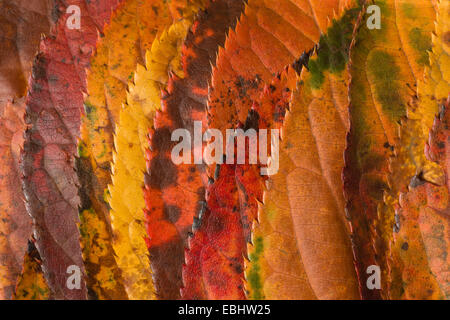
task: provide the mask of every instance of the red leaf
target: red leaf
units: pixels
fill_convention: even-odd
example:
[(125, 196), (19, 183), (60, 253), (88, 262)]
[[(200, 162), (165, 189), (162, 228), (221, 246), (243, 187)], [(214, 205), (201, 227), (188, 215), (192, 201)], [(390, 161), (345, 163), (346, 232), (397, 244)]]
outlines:
[[(90, 56), (94, 50), (99, 31), (109, 19), (111, 12), (117, 5), (118, 0), (99, 0), (95, 1), (72, 0), (58, 2), (54, 11), (59, 18), (56, 27), (51, 31), (51, 36), (43, 40), (33, 68), (29, 93), (27, 101), (26, 121), (30, 128), (26, 131), (23, 156), (24, 189), (29, 213), (33, 217), (36, 245), (42, 258), (44, 273), (52, 293), (50, 298), (61, 299), (86, 299), (86, 290), (84, 280), (80, 290), (69, 290), (66, 286), (68, 265), (76, 265), (84, 270), (79, 241), (78, 220), (78, 207), (80, 202), (77, 192), (78, 181), (74, 169), (74, 158), (80, 125), (80, 116), (83, 106), (83, 91), (85, 87), (85, 70), (89, 65)], [(68, 5), (78, 5), (81, 10), (81, 30), (66, 28), (66, 20), (69, 15), (65, 13)]]
[[(183, 270), (184, 287), (182, 291), (182, 299), (245, 299), (244, 286), (244, 257), (247, 257), (247, 244), (251, 239), (251, 225), (257, 216), (258, 208), (258, 201), (262, 200), (264, 178), (260, 174), (260, 166), (248, 164), (249, 146), (246, 152), (246, 164), (230, 165), (216, 165), (216, 181), (208, 187), (206, 212), (199, 219), (199, 226), (190, 242), (190, 248), (186, 253), (186, 265)], [(296, 83), (296, 72), (289, 67), (281, 74), (276, 76), (270, 85), (264, 86), (259, 99), (255, 101), (245, 123), (238, 125), (245, 130), (251, 129), (279, 129), (283, 122), (285, 113), (291, 98), (292, 90)], [(267, 150), (270, 150), (270, 138), (268, 138), (269, 145)]]
[(242, 279), (243, 275), (244, 254), (246, 247), (240, 210), (241, 204), (240, 195), (235, 178), (235, 165), (223, 165), (217, 167), (220, 172), (215, 182), (208, 187), (207, 198), (207, 208), (203, 215), (200, 215), (200, 225), (194, 236), (190, 241), (190, 249), (186, 251), (186, 265), (183, 269), (183, 277), (184, 287), (182, 291), (182, 299), (245, 299)]

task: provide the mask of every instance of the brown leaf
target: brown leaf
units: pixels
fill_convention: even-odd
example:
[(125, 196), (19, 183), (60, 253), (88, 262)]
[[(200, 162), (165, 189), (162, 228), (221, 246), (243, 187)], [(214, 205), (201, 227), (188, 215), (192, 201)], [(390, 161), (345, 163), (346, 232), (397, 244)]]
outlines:
[(2, 45), (0, 51), (0, 115), (5, 105), (6, 101), (12, 101), (12, 99), (21, 97), (26, 94), (27, 83), (31, 68), (34, 56), (38, 50), (41, 34), (45, 34), (49, 31), (51, 23), (50, 13), (52, 0), (3, 0), (0, 4), (0, 42)]

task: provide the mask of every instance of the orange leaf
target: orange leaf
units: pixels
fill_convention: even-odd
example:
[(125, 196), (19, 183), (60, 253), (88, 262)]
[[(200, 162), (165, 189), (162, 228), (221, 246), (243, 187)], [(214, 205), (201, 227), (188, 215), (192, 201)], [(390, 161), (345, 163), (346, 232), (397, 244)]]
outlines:
[(345, 211), (345, 201), (343, 197), (341, 175), (344, 164), (345, 139), (349, 126), (348, 101), (348, 86), (350, 79), (347, 69), (348, 51), (355, 27), (359, 22), (360, 8), (355, 2), (355, 7), (347, 10), (340, 19), (334, 20), (320, 40), (318, 52), (311, 56), (307, 65), (309, 70), (303, 69), (284, 121), (280, 149), (279, 172), (267, 179), (263, 202), (259, 207), (258, 221), (253, 224), (252, 243), (249, 247), (249, 260), (246, 264), (247, 289), (250, 299), (359, 299), (359, 293)]
[(203, 166), (190, 165), (186, 164), (174, 165), (171, 159), (172, 148), (175, 144), (171, 140), (171, 131), (184, 127), (193, 133), (193, 121), (203, 121), (206, 117), (206, 106), (208, 82), (211, 68), (211, 63), (215, 58), (218, 46), (224, 44), (227, 30), (234, 25), (243, 8), (243, 2), (232, 0), (216, 0), (211, 3), (205, 11), (201, 11), (186, 39), (182, 49), (185, 79), (180, 79), (173, 75), (169, 80), (168, 91), (162, 100), (163, 104), (161, 112), (157, 112), (154, 121), (154, 128), (150, 135), (150, 148), (147, 153), (147, 164), (148, 170), (145, 180), (146, 219), (150, 257), (157, 293), (161, 299), (177, 299), (182, 285), (181, 274), (188, 234), (192, 231), (192, 221), (204, 204), (205, 188), (208, 179)]
[[(245, 164), (229, 165), (216, 165), (216, 175), (214, 183), (208, 186), (206, 212), (198, 218), (197, 229), (189, 243), (190, 247), (186, 253), (186, 265), (183, 270), (184, 287), (181, 294), (184, 299), (244, 299), (244, 259), (247, 255), (247, 244), (250, 240), (252, 223), (256, 218), (258, 204), (257, 200), (262, 201), (263, 179), (260, 175), (260, 166), (248, 164), (248, 156)], [(295, 71), (291, 68), (287, 68), (283, 73), (276, 76), (271, 83), (263, 88), (260, 99), (255, 102), (244, 124), (239, 124), (244, 130), (253, 129), (280, 128), (283, 121), (285, 112), (289, 103), (296, 77)]]
[(334, 0), (320, 1), (298, 0), (250, 0), (237, 26), (235, 31), (230, 31), (224, 49), (219, 50), (216, 66), (213, 71), (210, 97), (208, 102), (210, 115), (208, 120), (209, 126), (223, 131), (228, 128), (234, 128), (238, 122), (244, 123), (253, 100), (258, 99), (258, 92), (262, 87), (264, 83), (269, 83), (274, 75), (282, 71), (285, 66), (292, 63), (304, 53), (312, 49), (319, 40), (321, 33), (327, 29), (329, 21), (335, 13), (339, 16), (352, 0)]
[(402, 263), (402, 278), (405, 283), (405, 299), (450, 299), (450, 259), (448, 253), (450, 245), (450, 214), (449, 193), (450, 187), (449, 178), (450, 163), (447, 153), (449, 147), (450, 103), (450, 95), (447, 104), (443, 105), (440, 113), (436, 118), (432, 129), (430, 133), (429, 142), (426, 149), (428, 159), (436, 162), (444, 170), (446, 179), (442, 186), (425, 181), (420, 175), (414, 178), (409, 186), (409, 191), (401, 194), (399, 207), (397, 211), (399, 230), (395, 235), (396, 245), (400, 248), (399, 253)]

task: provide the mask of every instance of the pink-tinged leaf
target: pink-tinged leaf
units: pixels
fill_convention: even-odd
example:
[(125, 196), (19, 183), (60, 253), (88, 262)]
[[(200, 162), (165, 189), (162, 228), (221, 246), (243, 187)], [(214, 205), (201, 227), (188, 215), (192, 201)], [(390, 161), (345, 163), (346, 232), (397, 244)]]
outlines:
[[(26, 107), (25, 120), (29, 127), (26, 131), (24, 149), (22, 154), (24, 179), (24, 190), (27, 203), (27, 209), (33, 220), (33, 228), (36, 238), (36, 246), (41, 256), (44, 274), (51, 290), (51, 299), (86, 299), (86, 289), (83, 277), (80, 289), (71, 290), (66, 287), (68, 266), (75, 265), (84, 273), (79, 240), (78, 221), (78, 208), (80, 201), (77, 188), (79, 184), (74, 169), (74, 156), (76, 152), (76, 144), (80, 126), (80, 117), (83, 106), (83, 91), (86, 85), (85, 78), (91, 55), (94, 51), (98, 36), (117, 4), (118, 0), (78, 0), (58, 1), (53, 13), (59, 18), (56, 27), (52, 29), (51, 35), (43, 40), (33, 67)], [(77, 5), (81, 11), (81, 26), (80, 30), (67, 28), (66, 21), (71, 14), (65, 13), (69, 5)]]
[(25, 108), (24, 101), (22, 100), (12, 104), (8, 103), (4, 111), (0, 116), (0, 299), (11, 299), (17, 278), (20, 274), (22, 267), (23, 259), (27, 246), (27, 241), (31, 234), (31, 220), (26, 211), (25, 204), (23, 197), (19, 165), (20, 152), (23, 145), (23, 133), (25, 129), (25, 125), (23, 118)]

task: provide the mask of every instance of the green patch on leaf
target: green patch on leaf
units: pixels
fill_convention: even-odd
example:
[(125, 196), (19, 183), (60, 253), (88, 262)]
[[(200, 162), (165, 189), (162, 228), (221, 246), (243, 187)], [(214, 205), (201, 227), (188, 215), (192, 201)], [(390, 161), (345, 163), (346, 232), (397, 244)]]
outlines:
[(414, 12), (414, 6), (410, 3), (404, 3), (401, 5), (401, 9), (407, 18), (412, 19), (416, 16)]
[(326, 34), (321, 36), (319, 43), (319, 47), (317, 57), (309, 61), (308, 67), (311, 75), (310, 84), (313, 89), (320, 89), (324, 81), (324, 72), (328, 71), (335, 74), (342, 72), (345, 68), (348, 62), (350, 44), (352, 39), (353, 31), (356, 19), (361, 9), (362, 8), (354, 8), (347, 11), (341, 19), (337, 20), (334, 19), (332, 24), (328, 29)]
[(89, 156), (89, 152), (87, 147), (85, 143), (80, 141), (77, 146), (78, 156), (82, 158), (87, 158)]
[(416, 28), (411, 29), (408, 36), (409, 37), (409, 41), (411, 45), (420, 55), (416, 62), (421, 65), (428, 65), (429, 63), (428, 51), (430, 51), (432, 46), (431, 37), (427, 36), (420, 28), (414, 27)]
[(247, 280), (250, 286), (251, 290), (251, 294), (250, 298), (256, 300), (260, 300), (264, 299), (264, 294), (262, 290), (262, 286), (261, 277), (260, 273), (261, 269), (259, 262), (259, 260), (263, 252), (264, 246), (262, 237), (257, 237), (254, 242), (254, 248), (253, 252), (249, 256), (251, 263), (251, 267), (247, 275)]
[(400, 86), (397, 80), (399, 76), (400, 69), (395, 60), (394, 57), (385, 51), (381, 50), (375, 50), (368, 58), (368, 71), (374, 78), (375, 93), (377, 100), (381, 103), (384, 113), (388, 115), (390, 119), (394, 122), (406, 115), (406, 107), (399, 94)]
[(95, 106), (89, 102), (87, 100), (84, 104), (84, 108), (86, 115), (87, 119), (92, 123), (95, 123), (98, 119), (97, 111)]

